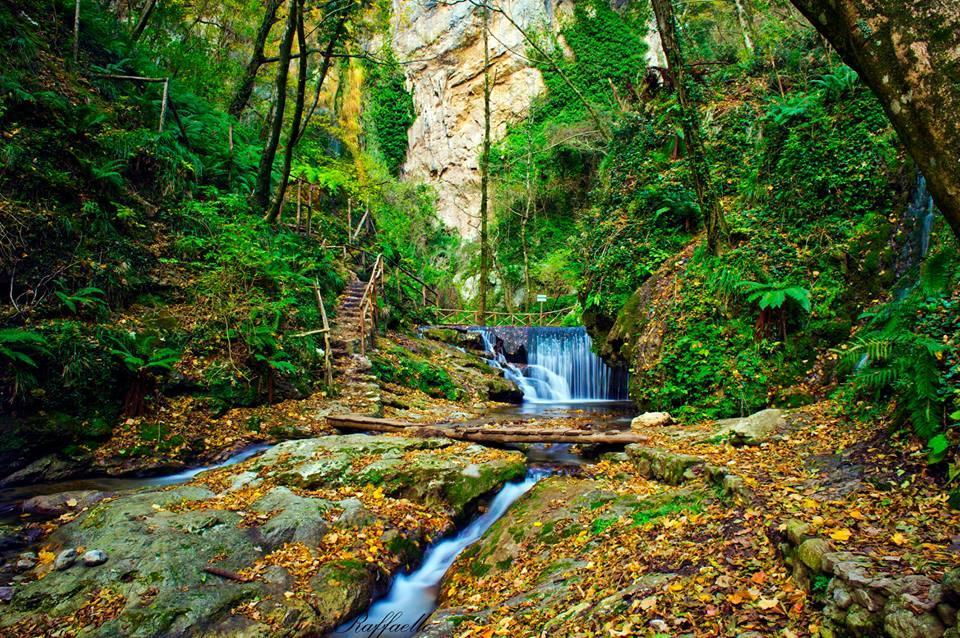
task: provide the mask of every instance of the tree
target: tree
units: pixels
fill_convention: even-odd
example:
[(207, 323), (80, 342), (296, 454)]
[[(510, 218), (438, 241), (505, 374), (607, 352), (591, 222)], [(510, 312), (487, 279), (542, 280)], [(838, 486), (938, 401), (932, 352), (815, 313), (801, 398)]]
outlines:
[(279, 143), (283, 125), (287, 95), (287, 88), (289, 68), (293, 38), (297, 28), (298, 16), (298, 5), (297, 0), (289, 0), (288, 4), (287, 25), (280, 45), (276, 85), (275, 105), (273, 109), (273, 117), (268, 138), (260, 158), (254, 196), (254, 204), (260, 211), (266, 211), (270, 201), (273, 165)]
[(229, 107), (228, 112), (235, 117), (239, 117), (246, 107), (253, 90), (257, 74), (264, 61), (264, 51), (267, 39), (271, 30), (277, 19), (276, 14), (283, 0), (268, 0), (262, 20), (258, 29), (251, 56)]
[(927, 180), (932, 195), (956, 235), (960, 239), (960, 73), (960, 3), (950, 0), (790, 0), (834, 47), (844, 61), (855, 70), (878, 97), (898, 134)]
[(702, 139), (700, 119), (696, 107), (689, 94), (689, 80), (675, 26), (676, 20), (671, 0), (651, 0), (668, 65), (669, 71), (673, 77), (681, 112), (681, 122), (686, 145), (688, 162), (706, 227), (708, 246), (712, 253), (717, 254), (726, 240), (728, 230), (722, 207), (713, 185)]
[(299, 0), (297, 8), (296, 29), (297, 43), (299, 55), (298, 66), (298, 77), (295, 107), (285, 150), (279, 185), (271, 206), (263, 215), (268, 222), (273, 222), (280, 216), (291, 169), (293, 153), (299, 139), (305, 102), (307, 75), (309, 57), (307, 50), (304, 23), (303, 0)]
[(489, 165), (491, 145), (491, 108), (490, 104), (491, 92), (489, 46), (489, 28), (490, 10), (485, 4), (482, 9), (483, 13), (484, 76), (483, 96), (484, 100), (484, 134), (482, 150), (480, 161), (481, 181), (480, 226), (480, 295), (478, 324), (484, 325), (486, 316), (489, 281), (490, 256), (488, 230), (488, 215)]

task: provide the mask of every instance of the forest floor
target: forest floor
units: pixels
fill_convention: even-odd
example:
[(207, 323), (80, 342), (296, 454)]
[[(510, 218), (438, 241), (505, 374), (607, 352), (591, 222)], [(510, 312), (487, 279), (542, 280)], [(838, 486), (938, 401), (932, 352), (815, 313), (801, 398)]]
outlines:
[[(635, 636), (833, 636), (849, 616), (865, 611), (861, 635), (937, 636), (956, 623), (956, 597), (924, 579), (907, 579), (919, 574), (938, 582), (960, 564), (960, 513), (949, 508), (942, 484), (926, 472), (924, 447), (908, 438), (891, 437), (882, 422), (866, 426), (843, 418), (829, 401), (787, 413), (784, 427), (761, 444), (737, 446), (716, 437), (716, 424), (646, 428), (657, 465), (651, 470), (636, 452), (585, 466), (580, 477), (552, 477), (534, 489), (524, 507), (508, 514), (473, 555), (459, 558), (443, 588), (441, 609), (430, 635), (482, 636), (505, 635)], [(904, 618), (894, 619), (895, 598), (908, 584), (914, 597)], [(709, 476), (738, 476), (736, 495), (722, 495)], [(688, 469), (679, 487), (652, 478), (679, 478), (678, 470)], [(496, 541), (500, 533), (512, 534), (513, 542)], [(706, 462), (699, 472), (693, 455)], [(810, 538), (801, 551), (793, 547)]]

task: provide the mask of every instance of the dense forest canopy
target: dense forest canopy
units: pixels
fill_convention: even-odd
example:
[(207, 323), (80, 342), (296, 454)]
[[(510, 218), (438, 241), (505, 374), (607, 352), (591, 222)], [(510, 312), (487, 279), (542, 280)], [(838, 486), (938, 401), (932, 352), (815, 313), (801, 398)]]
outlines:
[[(226, 582), (205, 626), (165, 581), (137, 594), (145, 607), (161, 592), (141, 635), (231, 634), (234, 616), (270, 636), (303, 620), (304, 635), (322, 635), (367, 608), (393, 574), (413, 566), (428, 544), (475, 514), (482, 499), (542, 461), (555, 472), (556, 445), (577, 445), (576, 486), (532, 488), (542, 474), (526, 474), (538, 532), (514, 509), (489, 507), (515, 528), (513, 546), (485, 527), (443, 580), (439, 631), (548, 631), (572, 632), (585, 613), (598, 633), (634, 613), (647, 616), (609, 635), (696, 635), (689, 618), (755, 611), (708, 635), (957, 636), (956, 531), (944, 531), (960, 504), (960, 11), (948, 0), (511, 0), (2, 0), (0, 8), (0, 460), (0, 489), (16, 485), (46, 497), (54, 481), (159, 474), (236, 459), (247, 478), (221, 467), (184, 487), (182, 502), (131, 504), (127, 496), (63, 496), (54, 526), (18, 499), (25, 520), (8, 524), (0, 497), (0, 604), (17, 611), (0, 625), (18, 635), (120, 634), (136, 624), (133, 598), (102, 581), (63, 615), (35, 606), (78, 559), (94, 568), (108, 559), (74, 555), (61, 570), (51, 549), (87, 548), (89, 515), (120, 523), (222, 510), (237, 518), (223, 538), (247, 562), (192, 575)], [(558, 580), (581, 560), (640, 584), (627, 602), (593, 603), (555, 621), (483, 608), (462, 593), (475, 586), (514, 595), (561, 595), (524, 580), (538, 569)], [(871, 557), (901, 550), (905, 575), (934, 578), (941, 598), (890, 585), (880, 593), (824, 566), (800, 550), (809, 536), (838, 550), (861, 531)], [(716, 539), (763, 537), (752, 577), (741, 564), (687, 567), (675, 552), (701, 524)], [(592, 399), (620, 399), (647, 418), (629, 431), (603, 407), (593, 423), (578, 388), (593, 383)], [(706, 598), (680, 596), (655, 569), (610, 557), (649, 551)], [(582, 582), (591, 596), (614, 589), (598, 569)], [(540, 426), (551, 431), (544, 462), (528, 446)], [(535, 406), (565, 396), (564, 422)], [(640, 543), (637, 536), (663, 520), (679, 521)], [(552, 511), (563, 496), (587, 514)], [(317, 524), (271, 531), (295, 518)], [(349, 438), (351, 428), (388, 436)], [(419, 426), (407, 443), (402, 424)]]

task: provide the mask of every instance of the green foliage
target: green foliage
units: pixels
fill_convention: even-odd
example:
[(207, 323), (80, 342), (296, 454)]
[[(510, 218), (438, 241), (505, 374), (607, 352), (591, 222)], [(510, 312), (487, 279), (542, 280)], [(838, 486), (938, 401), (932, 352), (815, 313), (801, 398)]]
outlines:
[(405, 76), (392, 51), (386, 47), (386, 60), (382, 63), (367, 65), (368, 75), (367, 83), (369, 95), (364, 115), (367, 126), (371, 132), (371, 141), (383, 157), (386, 166), (391, 174), (397, 176), (406, 157), (407, 147), (407, 131), (414, 120), (413, 100), (405, 85)]
[(105, 293), (101, 289), (91, 286), (87, 286), (71, 294), (58, 291), (54, 293), (71, 313), (76, 314), (82, 309), (89, 309), (95, 311), (106, 309), (106, 303), (103, 297)]
[(431, 396), (455, 401), (461, 394), (446, 370), (425, 359), (400, 348), (392, 347), (383, 352), (379, 352), (372, 356), (373, 374), (383, 382), (402, 384), (407, 387), (418, 389)]
[(8, 364), (18, 368), (25, 366), (31, 368), (36, 368), (37, 364), (33, 356), (47, 352), (47, 341), (43, 336), (32, 331), (16, 328), (1, 328), (0, 333), (0, 357)]
[(110, 353), (117, 357), (130, 372), (138, 374), (149, 371), (159, 373), (172, 371), (182, 354), (177, 350), (164, 345), (162, 340), (155, 335), (131, 332), (122, 332), (112, 337), (115, 346), (110, 349)]
[(760, 282), (744, 281), (739, 283), (739, 288), (747, 294), (747, 302), (757, 303), (761, 310), (771, 309), (779, 310), (789, 301), (795, 304), (807, 312), (811, 311), (810, 292), (805, 288), (782, 282)]

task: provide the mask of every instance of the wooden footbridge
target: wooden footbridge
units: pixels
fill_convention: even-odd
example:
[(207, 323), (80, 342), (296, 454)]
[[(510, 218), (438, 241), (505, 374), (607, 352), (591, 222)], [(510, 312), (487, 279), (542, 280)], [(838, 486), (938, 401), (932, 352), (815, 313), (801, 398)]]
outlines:
[(327, 416), (327, 424), (338, 430), (403, 434), (418, 437), (442, 437), (473, 442), (506, 444), (531, 443), (565, 443), (615, 445), (649, 442), (649, 437), (629, 431), (619, 430), (599, 431), (569, 428), (500, 425), (492, 424), (456, 424), (446, 423), (427, 425), (353, 414)]
[(505, 311), (488, 311), (481, 316), (481, 312), (474, 310), (435, 308), (438, 321), (434, 327), (467, 326), (506, 326), (529, 327), (533, 326), (548, 327), (557, 327), (562, 325), (565, 318), (574, 310), (575, 306), (569, 306), (563, 308), (537, 312)]

